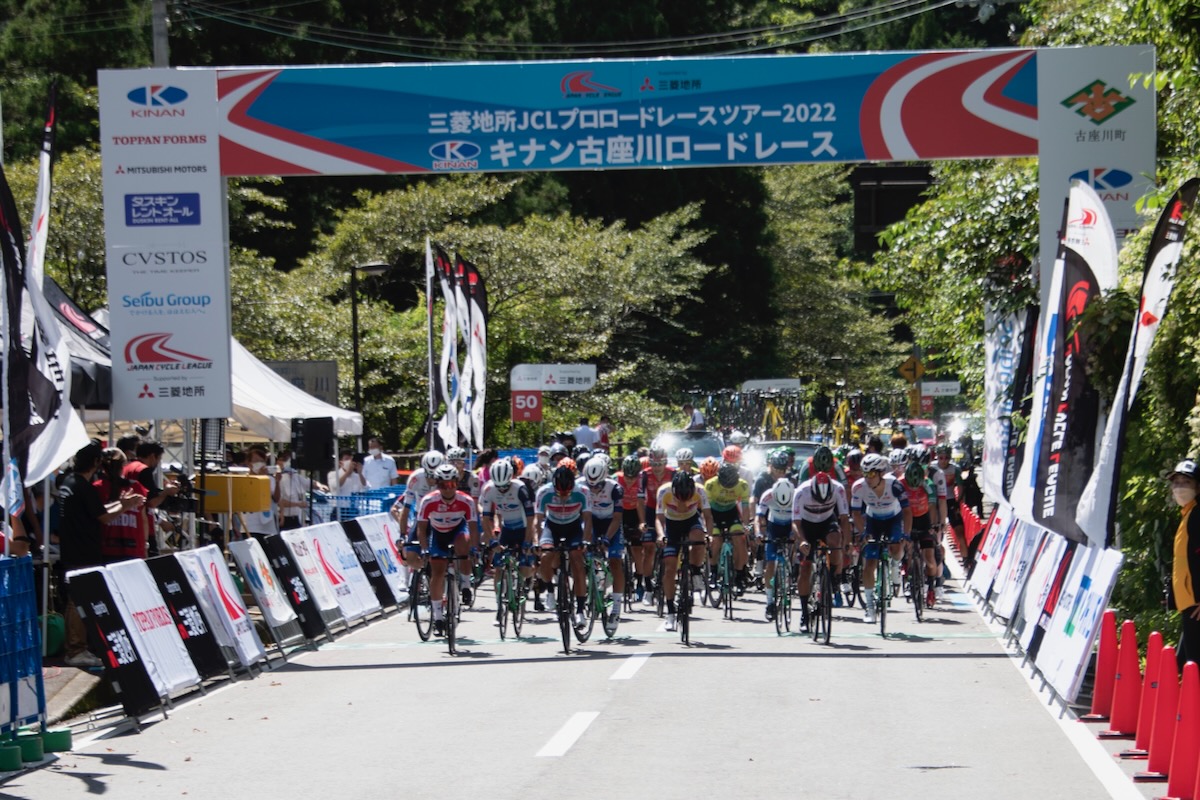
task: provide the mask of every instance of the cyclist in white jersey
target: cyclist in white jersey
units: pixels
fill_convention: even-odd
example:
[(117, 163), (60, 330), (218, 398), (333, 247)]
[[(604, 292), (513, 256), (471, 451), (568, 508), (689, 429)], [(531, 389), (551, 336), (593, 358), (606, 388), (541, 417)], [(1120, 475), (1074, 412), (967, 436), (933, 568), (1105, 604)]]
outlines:
[(500, 567), (503, 562), (504, 550), (511, 547), (523, 549), (519, 559), (522, 577), (530, 577), (535, 559), (527, 551), (534, 546), (533, 525), (533, 496), (522, 481), (514, 479), (514, 469), (509, 459), (500, 459), (493, 464), (490, 471), (491, 478), (482, 488), (479, 501), (483, 532), (488, 540), (488, 548), (493, 554), (493, 580), (497, 598), (499, 594)]
[(418, 507), (422, 499), (437, 487), (433, 475), (435, 469), (445, 461), (443, 454), (436, 450), (431, 450), (422, 455), (421, 466), (411, 474), (406, 484), (405, 492), (391, 507), (390, 514), (398, 523), (404, 543), (403, 551), (405, 564), (411, 569), (420, 569), (422, 565), (419, 543), (416, 536)]
[(882, 576), (883, 580), (893, 579), (898, 584), (898, 563), (903, 552), (904, 540), (911, 535), (912, 515), (904, 488), (890, 473), (888, 460), (876, 454), (870, 454), (862, 459), (864, 477), (855, 482), (851, 494), (851, 506), (855, 527), (868, 543), (862, 550), (863, 564), (862, 582), (864, 590), (864, 621), (872, 624), (875, 620), (875, 592), (876, 577), (881, 545), (886, 544), (897, 570), (893, 576)]
[[(802, 482), (796, 491), (793, 503), (793, 528), (802, 541), (806, 541), (809, 547), (803, 554), (797, 585), (800, 596), (802, 613), (801, 624), (802, 630), (808, 630), (808, 602), (814, 553), (817, 542), (824, 541), (829, 550), (829, 571), (834, 585), (839, 585), (842, 560), (842, 543), (849, 540), (848, 504), (845, 489), (839, 481), (833, 480), (827, 472), (820, 472)], [(834, 592), (834, 605), (840, 605), (840, 595)]]
[(577, 485), (586, 486), (590, 496), (593, 525), (593, 535), (605, 549), (609, 568), (613, 577), (612, 609), (611, 614), (618, 622), (625, 591), (624, 549), (625, 543), (622, 534), (623, 515), (617, 512), (622, 508), (623, 491), (616, 481), (609, 477), (609, 461), (607, 455), (599, 453), (590, 457), (582, 470), (583, 474), (577, 481)]

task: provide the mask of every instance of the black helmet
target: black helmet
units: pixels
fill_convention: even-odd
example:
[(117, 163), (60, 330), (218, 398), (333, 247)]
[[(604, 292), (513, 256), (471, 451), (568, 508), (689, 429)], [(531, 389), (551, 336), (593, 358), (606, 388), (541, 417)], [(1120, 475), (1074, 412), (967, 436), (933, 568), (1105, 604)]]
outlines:
[(691, 498), (695, 491), (695, 483), (691, 473), (684, 471), (676, 471), (672, 479), (672, 492), (676, 498), (685, 501)]
[(642, 469), (641, 461), (636, 454), (629, 454), (622, 460), (622, 472), (628, 479), (636, 478)]
[(590, 449), (584, 445), (576, 445), (570, 455), (578, 461), (581, 456), (590, 455)]
[(575, 483), (575, 475), (573, 470), (565, 466), (559, 466), (554, 470), (553, 477), (553, 484), (556, 490), (560, 492), (566, 492), (574, 487)]
[(717, 478), (720, 485), (725, 488), (732, 488), (737, 485), (740, 478), (740, 474), (737, 465), (732, 463), (724, 462), (718, 468)]
[(813, 467), (818, 472), (827, 472), (833, 469), (833, 456), (832, 452), (827, 446), (821, 445), (815, 451), (813, 455)]

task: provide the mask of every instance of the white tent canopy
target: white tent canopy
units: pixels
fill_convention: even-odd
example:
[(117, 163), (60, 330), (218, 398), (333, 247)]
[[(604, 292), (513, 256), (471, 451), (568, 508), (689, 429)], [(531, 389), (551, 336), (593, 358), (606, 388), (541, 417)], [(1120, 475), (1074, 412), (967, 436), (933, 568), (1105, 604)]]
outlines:
[(332, 417), (336, 434), (340, 436), (361, 435), (363, 428), (362, 415), (324, 402), (296, 387), (255, 357), (235, 339), (231, 337), (232, 355), (232, 374), (233, 418), (247, 429), (274, 441), (290, 441), (292, 419)]

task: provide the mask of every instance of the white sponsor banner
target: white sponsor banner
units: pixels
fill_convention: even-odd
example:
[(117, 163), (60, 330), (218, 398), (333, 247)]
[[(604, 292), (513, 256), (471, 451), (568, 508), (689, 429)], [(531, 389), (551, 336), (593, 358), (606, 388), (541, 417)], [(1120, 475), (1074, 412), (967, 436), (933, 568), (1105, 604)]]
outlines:
[(1005, 563), (995, 582), (998, 594), (992, 606), (995, 613), (1005, 619), (1010, 619), (1015, 611), (1035, 556), (1046, 532), (1042, 527), (1018, 521)]
[(1037, 555), (1028, 582), (1024, 596), (1020, 603), (1021, 617), (1023, 621), (1019, 633), (1019, 640), (1022, 648), (1027, 652), (1038, 626), (1038, 622), (1052, 586), (1056, 572), (1069, 543), (1064, 537), (1053, 535), (1046, 537), (1045, 545)]
[(1035, 660), (1036, 665), (1050, 685), (1070, 703), (1078, 696), (1090, 653), (1098, 633), (1101, 616), (1106, 606), (1123, 559), (1119, 550), (1081, 546), (1076, 553), (1045, 635)]
[(519, 364), (510, 371), (510, 389), (515, 390), (568, 391), (586, 391), (594, 387), (597, 375), (596, 366), (592, 364)]
[(986, 600), (994, 579), (999, 570), (1016, 521), (1010, 507), (1003, 503), (997, 505), (986, 533), (986, 538), (977, 550), (976, 564), (969, 583)]
[(341, 610), (346, 620), (351, 621), (365, 617), (369, 613), (380, 611), (379, 601), (340, 523), (330, 522), (301, 529), (308, 536), (318, 563), (333, 587)]
[(199, 684), (201, 680), (172, 617), (147, 565), (143, 560), (135, 559), (106, 566), (106, 582), (148, 675), (160, 696), (165, 697), (183, 689)]
[(1048, 301), (1051, 274), (1057, 250), (1059, 216), (1072, 179), (1080, 179), (1097, 191), (1113, 224), (1120, 245), (1129, 231), (1140, 229), (1142, 222), (1135, 208), (1135, 201), (1154, 186), (1156, 142), (1156, 98), (1152, 87), (1148, 88), (1138, 79), (1131, 87), (1130, 74), (1151, 75), (1155, 69), (1155, 50), (1149, 45), (1079, 48), (1047, 48), (1038, 50), (1038, 157), (1041, 218), (1039, 248), (1042, 276), (1040, 281), (1042, 309), (1050, 308)]
[(280, 584), (258, 540), (252, 539), (229, 542), (229, 548), (261, 611), (271, 627), (275, 628), (297, 619), (296, 613), (281, 590)]
[(408, 597), (408, 571), (396, 541), (402, 538), (398, 524), (387, 512), (357, 518), (356, 520), (374, 552), (380, 568), (397, 602), (403, 602)]
[[(292, 554), (293, 559), (299, 568), (311, 595), (318, 608), (322, 611), (337, 611), (341, 613), (338, 595), (316, 557), (307, 529), (293, 529), (279, 533), (287, 545)], [(345, 587), (339, 593), (349, 593), (349, 588)]]
[(181, 563), (211, 627), (217, 632), (218, 641), (233, 648), (241, 664), (248, 667), (266, 657), (263, 645), (243, 603), (221, 552), (216, 545), (209, 545), (195, 550), (178, 552), (174, 555)]
[(113, 414), (116, 419), (223, 418), (232, 414), (229, 281), (225, 192), (221, 178), (215, 73), (207, 70), (186, 70), (100, 71), (99, 76), (101, 142), (109, 304), (113, 365)]
[(961, 385), (960, 381), (955, 380), (951, 381), (923, 381), (921, 385), (922, 396), (933, 397), (956, 396), (961, 394)]

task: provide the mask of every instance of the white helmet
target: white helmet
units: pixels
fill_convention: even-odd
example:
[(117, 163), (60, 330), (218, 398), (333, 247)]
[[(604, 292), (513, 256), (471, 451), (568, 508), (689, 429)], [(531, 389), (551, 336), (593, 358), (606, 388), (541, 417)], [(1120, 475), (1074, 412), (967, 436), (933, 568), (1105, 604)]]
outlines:
[(900, 468), (906, 466), (909, 460), (909, 454), (907, 449), (899, 448), (892, 450), (889, 454), (888, 458), (890, 465), (894, 468)]
[(541, 469), (535, 464), (529, 464), (524, 469), (520, 477), (524, 480), (528, 481), (535, 490), (541, 486), (545, 479), (547, 473)]
[(501, 459), (492, 464), (490, 471), (490, 479), (496, 487), (502, 490), (507, 489), (511, 484), (513, 477), (513, 464), (507, 459)]
[(459, 476), (457, 468), (449, 463), (443, 463), (434, 469), (433, 476), (436, 482), (451, 481), (457, 481)]
[(465, 461), (468, 455), (466, 450), (460, 447), (454, 447), (447, 450), (446, 459), (449, 461)]
[(431, 476), (434, 470), (445, 461), (445, 457), (440, 451), (434, 450), (430, 450), (423, 455), (421, 459), (421, 466), (427, 475)]
[(862, 458), (861, 468), (863, 473), (872, 472), (883, 472), (887, 470), (889, 466), (889, 462), (881, 454), (869, 453)]
[(790, 513), (792, 509), (792, 504), (794, 497), (794, 488), (789, 480), (785, 478), (780, 478), (771, 489), (772, 493), (772, 508), (777, 511)]
[(738, 445), (740, 446), (744, 445), (749, 441), (749, 437), (744, 432), (738, 431), (733, 431), (730, 435), (728, 440), (730, 444)]
[(597, 457), (593, 457), (588, 460), (583, 468), (583, 475), (589, 484), (594, 485), (602, 483), (608, 476), (608, 467), (604, 459)]
[(675, 456), (678, 462), (690, 461), (694, 461), (694, 455), (692, 449), (685, 447), (677, 449)]

